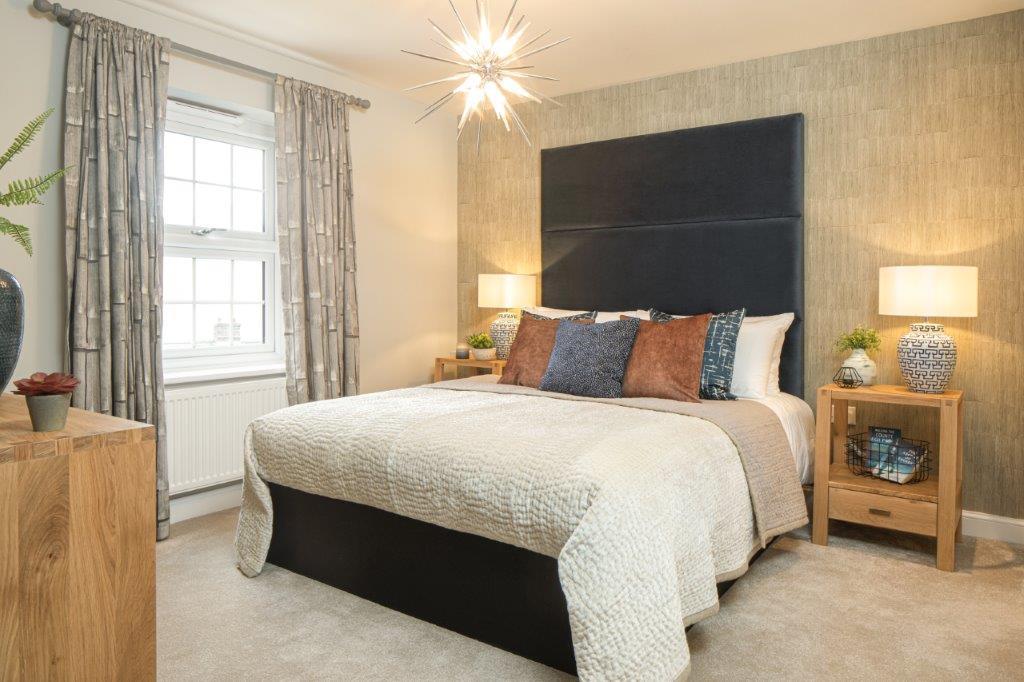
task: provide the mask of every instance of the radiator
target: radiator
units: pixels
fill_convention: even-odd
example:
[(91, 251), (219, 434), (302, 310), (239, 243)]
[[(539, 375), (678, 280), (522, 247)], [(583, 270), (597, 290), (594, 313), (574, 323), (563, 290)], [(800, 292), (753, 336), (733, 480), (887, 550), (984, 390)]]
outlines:
[(177, 387), (168, 387), (165, 391), (165, 405), (170, 495), (188, 492), (240, 479), (243, 473), (243, 440), (246, 427), (254, 419), (287, 405), (284, 377), (259, 380)]

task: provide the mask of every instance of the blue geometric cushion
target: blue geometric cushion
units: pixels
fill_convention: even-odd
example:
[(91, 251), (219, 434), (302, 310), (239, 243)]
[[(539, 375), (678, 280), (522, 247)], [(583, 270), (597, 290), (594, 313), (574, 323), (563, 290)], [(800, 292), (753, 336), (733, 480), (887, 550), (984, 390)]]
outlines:
[(560, 322), (547, 369), (538, 387), (542, 390), (589, 397), (616, 398), (622, 397), (622, 383), (626, 367), (639, 326), (639, 319), (630, 319), (590, 325), (573, 324), (570, 320)]
[[(705, 344), (702, 365), (700, 398), (710, 400), (735, 400), (736, 396), (731, 393), (731, 387), (738, 334), (745, 315), (745, 309), (739, 309), (727, 313), (713, 314), (709, 323)], [(650, 316), (653, 321), (663, 322), (673, 319), (672, 315), (651, 309)]]

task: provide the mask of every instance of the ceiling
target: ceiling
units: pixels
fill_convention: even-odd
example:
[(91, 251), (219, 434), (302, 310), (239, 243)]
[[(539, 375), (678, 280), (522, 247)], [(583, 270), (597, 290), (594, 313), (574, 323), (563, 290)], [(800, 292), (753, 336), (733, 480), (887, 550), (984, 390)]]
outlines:
[[(519, 0), (517, 13), (524, 13), (532, 24), (526, 38), (550, 27), (549, 39), (571, 36), (573, 40), (529, 59), (539, 73), (559, 77), (559, 82), (543, 83), (537, 88), (550, 95), (581, 91), (614, 84), (979, 17), (1024, 8), (1024, 0)], [(458, 26), (446, 0), (161, 0), (161, 5), (332, 65), (357, 79), (395, 90), (451, 74), (454, 67), (402, 54), (401, 49), (444, 55), (443, 50), (430, 42), (435, 35), (427, 22), (428, 16), (452, 34)], [(474, 0), (454, 0), (468, 25), (475, 26)], [(494, 15), (503, 20), (512, 0), (489, 0)], [(413, 93), (428, 102), (443, 94), (442, 85)]]

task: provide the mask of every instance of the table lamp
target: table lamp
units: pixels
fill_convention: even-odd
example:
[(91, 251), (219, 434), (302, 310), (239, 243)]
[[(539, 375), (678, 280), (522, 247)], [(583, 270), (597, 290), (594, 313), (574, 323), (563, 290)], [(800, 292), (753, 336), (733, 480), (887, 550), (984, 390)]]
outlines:
[(928, 321), (932, 317), (977, 317), (978, 268), (969, 266), (897, 266), (879, 268), (879, 314), (925, 318), (924, 322), (911, 324), (911, 330), (900, 338), (897, 349), (898, 361), (904, 381), (911, 391), (927, 393), (943, 393), (956, 366), (957, 350), (954, 339), (945, 333), (943, 325)]
[(512, 308), (521, 308), (535, 305), (536, 297), (536, 277), (532, 275), (498, 274), (478, 274), (478, 308), (502, 308), (506, 310), (500, 313), (490, 327), (490, 334), (495, 346), (497, 359), (507, 359), (518, 328), (519, 320)]

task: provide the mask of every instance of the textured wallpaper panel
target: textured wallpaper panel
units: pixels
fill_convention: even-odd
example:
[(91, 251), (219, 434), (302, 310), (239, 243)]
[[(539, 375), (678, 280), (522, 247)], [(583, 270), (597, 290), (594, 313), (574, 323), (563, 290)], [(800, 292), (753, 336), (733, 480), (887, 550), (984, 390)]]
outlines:
[[(1002, 15), (637, 82), (559, 97), (563, 109), (549, 104), (521, 106), (520, 112), (533, 139), (533, 147), (493, 123), (485, 125), (477, 152), (475, 127), (466, 131), (459, 148), (459, 335), (485, 328), (497, 311), (476, 308), (476, 274), (492, 272), (538, 273), (540, 269), (539, 149), (794, 112), (806, 114), (806, 193), (807, 397), (833, 374), (843, 357), (830, 349), (835, 335), (861, 322), (881, 328), (885, 344), (877, 355), (881, 381), (899, 383), (894, 344), (912, 319), (877, 316), (877, 268), (886, 265), (937, 263), (978, 265), (980, 270), (979, 318), (942, 320), (961, 346), (960, 364), (952, 384), (967, 391), (964, 508), (1024, 518), (1024, 241), (1024, 11)], [(922, 411), (873, 412), (863, 409), (856, 425), (901, 424), (907, 435), (936, 440), (935, 420)]]

